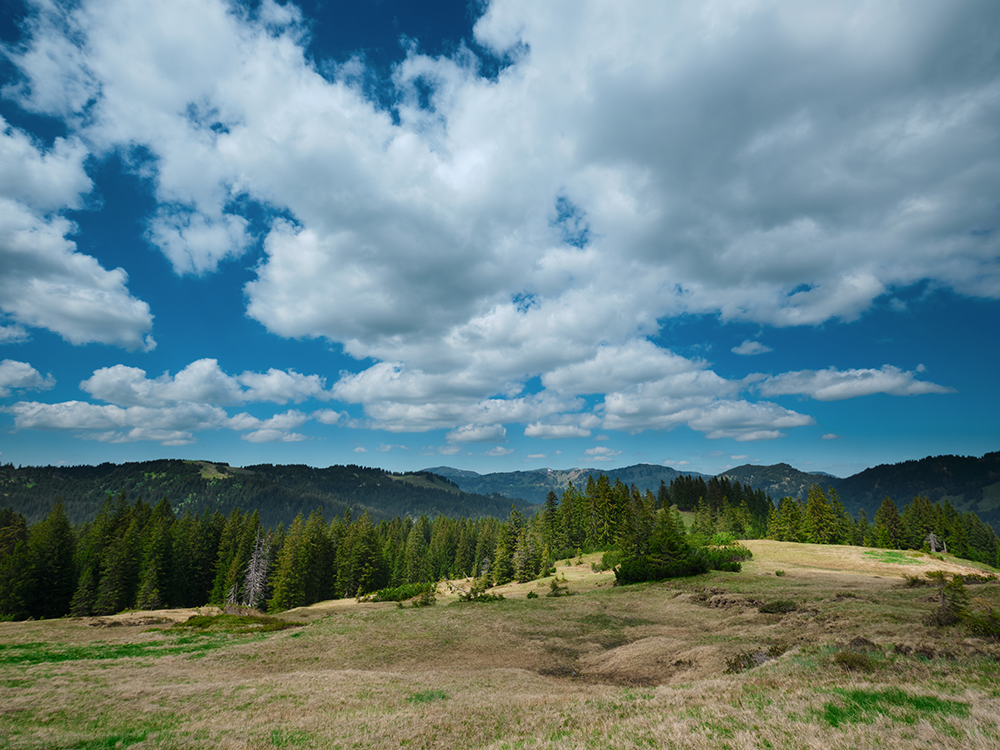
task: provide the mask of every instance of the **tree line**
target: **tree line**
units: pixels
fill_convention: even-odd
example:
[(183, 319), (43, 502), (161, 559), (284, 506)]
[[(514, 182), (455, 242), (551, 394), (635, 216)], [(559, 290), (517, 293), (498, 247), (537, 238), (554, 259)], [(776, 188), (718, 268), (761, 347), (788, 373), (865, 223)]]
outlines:
[(992, 527), (984, 522), (973, 512), (959, 513), (947, 499), (942, 503), (929, 501), (925, 496), (917, 495), (901, 512), (891, 498), (886, 496), (870, 522), (864, 510), (860, 510), (856, 519), (847, 512), (832, 487), (826, 493), (815, 484), (809, 491), (806, 500), (785, 497), (770, 511), (767, 522), (767, 538), (782, 541), (843, 544), (890, 549), (925, 549), (936, 552), (946, 551), (958, 557), (1000, 567), (1000, 540)]
[[(451, 578), (476, 577), (481, 587), (535, 579), (549, 570), (555, 561), (599, 550), (622, 582), (732, 568), (747, 551), (726, 545), (727, 540), (767, 537), (778, 540), (920, 549), (931, 533), (954, 554), (994, 565), (999, 561), (997, 535), (973, 514), (959, 514), (947, 503), (938, 506), (918, 496), (901, 514), (887, 498), (871, 525), (862, 512), (856, 521), (844, 509), (835, 492), (813, 487), (804, 501), (785, 497), (776, 506), (766, 494), (725, 478), (678, 477), (653, 495), (602, 475), (579, 488), (570, 483), (560, 497), (551, 491), (537, 512), (529, 516), (513, 505), (507, 519), (419, 515), (373, 521), (367, 512), (354, 519), (349, 509), (328, 521), (320, 510), (297, 515), (290, 525), (267, 526), (256, 511), (176, 513), (167, 499), (153, 506), (139, 498), (130, 503), (124, 492), (108, 497), (93, 521), (72, 528), (61, 502), (42, 521), (29, 527), (23, 515), (10, 509), (0, 511), (0, 619), (106, 615), (129, 609), (237, 604), (276, 612), (332, 598), (361, 597), (384, 589)], [(680, 516), (683, 510), (694, 514), (689, 526)]]

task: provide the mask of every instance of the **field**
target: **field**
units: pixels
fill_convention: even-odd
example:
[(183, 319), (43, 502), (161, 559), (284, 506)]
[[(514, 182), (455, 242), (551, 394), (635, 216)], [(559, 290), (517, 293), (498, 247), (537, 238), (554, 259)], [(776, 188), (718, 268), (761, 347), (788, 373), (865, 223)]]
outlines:
[[(176, 627), (196, 611), (135, 612), (105, 618), (0, 624), (0, 748), (530, 748), (995, 748), (1000, 746), (1000, 643), (970, 638), (961, 626), (940, 629), (923, 622), (936, 605), (931, 588), (906, 588), (903, 577), (935, 570), (975, 572), (950, 559), (943, 561), (916, 553), (890, 554), (856, 548), (749, 541), (755, 556), (741, 571), (615, 589), (611, 573), (593, 573), (588, 556), (579, 564), (560, 563), (556, 575), (572, 596), (548, 597), (552, 579), (499, 588), (503, 601), (462, 603), (443, 584), (433, 607), (336, 601), (284, 613), (277, 624), (204, 617), (197, 627)], [(973, 600), (1000, 607), (1000, 584), (969, 586)]]

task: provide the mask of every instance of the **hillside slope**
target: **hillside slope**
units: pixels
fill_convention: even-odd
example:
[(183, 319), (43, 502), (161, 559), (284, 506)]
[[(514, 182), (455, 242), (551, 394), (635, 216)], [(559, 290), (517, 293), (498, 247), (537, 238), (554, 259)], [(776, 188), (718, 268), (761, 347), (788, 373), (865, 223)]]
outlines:
[(318, 508), (328, 520), (350, 511), (354, 517), (367, 511), (375, 521), (400, 515), (507, 516), (513, 503), (525, 509), (526, 503), (501, 496), (487, 497), (466, 492), (444, 479), (423, 474), (394, 474), (378, 469), (355, 466), (333, 466), (323, 469), (295, 465), (285, 466), (263, 465), (240, 468), (207, 461), (162, 460), (149, 462), (67, 467), (26, 467), (0, 466), (0, 507), (23, 513), (30, 524), (43, 519), (60, 497), (72, 525), (90, 521), (108, 496), (123, 493), (130, 502), (140, 497), (154, 504), (166, 498), (176, 514), (220, 511), (226, 515), (233, 507), (258, 511), (265, 526), (289, 525), (297, 514), (307, 515)]

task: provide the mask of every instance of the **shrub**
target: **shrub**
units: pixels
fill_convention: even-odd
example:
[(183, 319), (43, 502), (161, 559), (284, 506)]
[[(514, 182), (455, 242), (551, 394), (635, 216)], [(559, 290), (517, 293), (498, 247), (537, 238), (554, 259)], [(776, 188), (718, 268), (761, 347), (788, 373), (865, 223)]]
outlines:
[(620, 551), (614, 550), (603, 553), (600, 563), (592, 564), (592, 569), (596, 572), (602, 572), (612, 569), (620, 563), (622, 555)]
[(553, 579), (550, 584), (550, 592), (545, 596), (552, 597), (569, 596), (570, 594), (568, 586), (560, 585), (557, 579)]
[(964, 613), (963, 619), (972, 634), (984, 638), (988, 638), (996, 641), (1000, 641), (1000, 613), (994, 607), (989, 607), (981, 611), (969, 612)]
[(426, 594), (432, 594), (436, 589), (437, 585), (433, 582), (406, 584), (395, 587), (389, 587), (378, 590), (371, 596), (370, 601), (377, 602), (402, 601)]
[(538, 596), (537, 592), (533, 591), (529, 591), (526, 596), (527, 599), (534, 599), (538, 598)]
[(730, 674), (735, 674), (743, 672), (749, 669), (757, 667), (780, 656), (785, 652), (785, 648), (777, 645), (773, 645), (765, 649), (757, 649), (740, 653), (731, 658), (726, 660), (726, 666), (725, 673)]
[(786, 572), (783, 570), (775, 570), (775, 576), (780, 577), (785, 576)]
[(738, 544), (727, 546), (718, 547), (714, 546), (699, 548), (696, 553), (701, 556), (710, 570), (717, 570), (727, 572), (740, 572), (742, 562), (752, 557), (752, 552), (747, 548)]
[(840, 651), (834, 657), (834, 662), (846, 671), (862, 672), (869, 673), (873, 672), (878, 668), (878, 664), (872, 657), (867, 654), (853, 651)]
[(662, 580), (673, 578), (700, 575), (707, 572), (710, 568), (702, 556), (692, 555), (673, 560), (645, 555), (629, 560), (623, 561), (614, 571), (616, 578), (616, 585), (624, 585), (637, 582)]

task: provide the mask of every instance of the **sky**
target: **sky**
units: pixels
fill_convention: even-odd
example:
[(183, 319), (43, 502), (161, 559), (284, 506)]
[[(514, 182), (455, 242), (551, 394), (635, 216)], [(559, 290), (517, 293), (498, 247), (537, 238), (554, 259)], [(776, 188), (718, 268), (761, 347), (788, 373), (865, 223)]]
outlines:
[(755, 1), (316, 0), (305, 2), (198, 0), (2, 0), (0, 51), (0, 464), (71, 465), (177, 458), (251, 464), (358, 464), (402, 471), (445, 465), (482, 472), (656, 463), (711, 475), (740, 464), (787, 464), (846, 477), (871, 466), (943, 454), (978, 455), (1000, 449), (1000, 7), (994, 0), (841, 2)]

